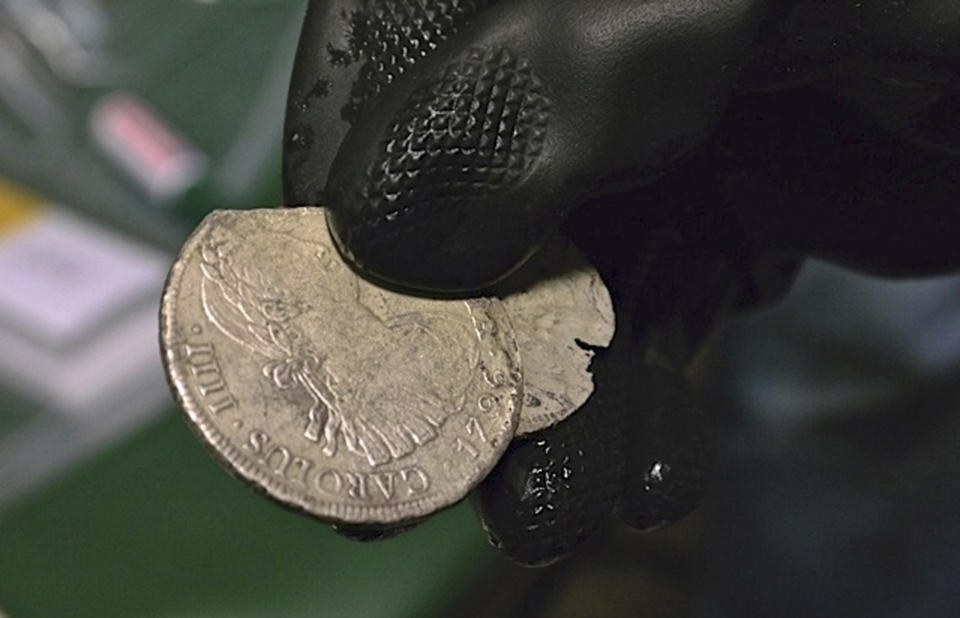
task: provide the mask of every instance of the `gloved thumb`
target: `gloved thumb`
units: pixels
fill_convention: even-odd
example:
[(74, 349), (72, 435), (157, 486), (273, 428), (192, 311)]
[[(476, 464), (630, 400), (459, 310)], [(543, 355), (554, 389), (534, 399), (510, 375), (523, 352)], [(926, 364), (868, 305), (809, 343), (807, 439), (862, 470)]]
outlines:
[(656, 178), (704, 139), (719, 114), (734, 81), (739, 58), (749, 46), (764, 0), (732, 0), (639, 2), (624, 0), (522, 0), (499, 3), (478, 13), (463, 30), (417, 62), (363, 106), (333, 161), (326, 189), (332, 232), (344, 255), (364, 274), (387, 283), (427, 290), (474, 290), (502, 278), (525, 260), (562, 216), (584, 199)]

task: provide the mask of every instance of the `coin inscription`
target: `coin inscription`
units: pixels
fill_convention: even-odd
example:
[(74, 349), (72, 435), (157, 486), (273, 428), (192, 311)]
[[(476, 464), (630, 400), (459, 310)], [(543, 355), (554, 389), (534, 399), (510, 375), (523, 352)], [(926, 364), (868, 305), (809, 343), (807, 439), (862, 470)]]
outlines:
[(165, 367), (176, 396), (198, 432), (230, 469), (274, 498), (328, 521), (384, 525), (418, 518), (458, 501), (490, 471), (512, 438), (518, 421), (522, 383), (518, 347), (506, 310), (497, 299), (447, 300), (421, 299), (386, 291), (359, 278), (343, 263), (330, 242), (322, 208), (217, 211), (204, 220), (184, 246), (169, 275), (161, 310), (161, 342)]

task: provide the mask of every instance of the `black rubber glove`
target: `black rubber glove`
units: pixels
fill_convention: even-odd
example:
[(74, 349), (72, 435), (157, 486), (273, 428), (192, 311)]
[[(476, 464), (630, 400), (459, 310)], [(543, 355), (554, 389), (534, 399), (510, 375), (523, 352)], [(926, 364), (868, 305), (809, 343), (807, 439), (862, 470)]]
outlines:
[[(667, 162), (679, 159), (707, 136), (736, 77), (736, 67), (753, 36), (763, 0), (638, 2), (634, 1), (534, 0), (512, 1), (311, 2), (305, 32), (314, 49), (309, 60), (297, 64), (295, 81), (314, 85), (291, 93), (291, 99), (309, 108), (301, 121), (290, 118), (290, 129), (319, 141), (291, 166), (312, 169), (310, 190), (294, 179), (303, 175), (287, 173), (292, 195), (331, 206), (331, 227), (343, 251), (367, 275), (409, 288), (472, 290), (499, 279), (521, 263), (570, 209), (598, 191), (634, 185), (640, 172), (659, 177)], [(326, 97), (313, 97), (317, 78), (330, 80)], [(413, 236), (429, 240), (407, 251)], [(334, 64), (353, 61), (341, 70)]]
[[(869, 111), (893, 109), (866, 96), (862, 81), (874, 79), (909, 91), (902, 109), (927, 119), (932, 105), (955, 92), (943, 69), (956, 55), (957, 25), (889, 3), (782, 2), (768, 8), (763, 0), (556, 1), (313, 0), (309, 5), (289, 96), (284, 154), (286, 203), (329, 205), (331, 226), (343, 254), (366, 276), (411, 290), (473, 291), (511, 273), (566, 216), (565, 232), (590, 256), (610, 286), (618, 316), (618, 332), (610, 349), (597, 355), (595, 395), (579, 413), (555, 427), (516, 442), (478, 492), (483, 522), (498, 545), (514, 559), (531, 564), (550, 562), (590, 536), (616, 509), (621, 519), (643, 530), (684, 516), (701, 494), (707, 449), (703, 415), (684, 385), (684, 366), (724, 308), (770, 300), (785, 290), (803, 252), (814, 251), (890, 270), (932, 270), (960, 267), (960, 256), (942, 227), (958, 220), (955, 152), (917, 137), (902, 113), (879, 119)], [(892, 78), (878, 51), (917, 59)], [(905, 228), (913, 245), (891, 254), (880, 242)], [(899, 207), (904, 195), (924, 205), (923, 217)], [(919, 190), (916, 180), (936, 160), (936, 176)], [(906, 166), (893, 175), (882, 171), (893, 160)], [(948, 1), (925, 3), (948, 14)], [(811, 160), (801, 148), (808, 143), (818, 149)], [(923, 149), (922, 161), (902, 149)], [(883, 212), (869, 210), (878, 198)], [(917, 95), (916, 79), (928, 88)]]

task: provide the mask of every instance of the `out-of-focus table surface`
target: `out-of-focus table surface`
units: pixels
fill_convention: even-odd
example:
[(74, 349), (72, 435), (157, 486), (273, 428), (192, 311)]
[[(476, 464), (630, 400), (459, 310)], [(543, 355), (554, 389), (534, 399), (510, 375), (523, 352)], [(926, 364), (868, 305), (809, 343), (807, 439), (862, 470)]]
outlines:
[(363, 618), (435, 615), (494, 559), (467, 503), (437, 516), (415, 530), (388, 541), (364, 544), (344, 539), (324, 525), (276, 506), (220, 469), (182, 421), (172, 411), (115, 448), (107, 450), (37, 494), (0, 513), (0, 607), (12, 618), (72, 616), (255, 617), (334, 616)]

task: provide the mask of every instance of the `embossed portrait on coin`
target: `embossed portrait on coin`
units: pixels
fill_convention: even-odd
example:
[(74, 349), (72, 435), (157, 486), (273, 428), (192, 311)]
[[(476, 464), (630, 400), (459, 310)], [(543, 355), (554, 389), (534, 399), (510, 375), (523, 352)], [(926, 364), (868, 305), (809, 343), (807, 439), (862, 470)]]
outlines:
[[(344, 268), (326, 245), (307, 246), (296, 254), (316, 256), (317, 264), (288, 264), (279, 272), (262, 272), (245, 253), (270, 252), (293, 243), (309, 244), (291, 235), (264, 233), (255, 242), (242, 244), (222, 229), (205, 237), (201, 245), (201, 298), (204, 314), (221, 332), (249, 352), (262, 356), (262, 377), (276, 389), (296, 390), (305, 401), (303, 438), (319, 446), (322, 453), (332, 458), (341, 446), (374, 467), (404, 457), (435, 438), (446, 419), (460, 411), (479, 362), (478, 338), (466, 303), (460, 313), (420, 311), (410, 299), (385, 293), (370, 284), (351, 277), (334, 277), (334, 270)], [(315, 280), (305, 286), (301, 271), (313, 272)], [(309, 298), (299, 297), (291, 292), (310, 288)], [(317, 272), (331, 274), (330, 280), (315, 276)], [(281, 260), (268, 260), (264, 263), (283, 264)]]

